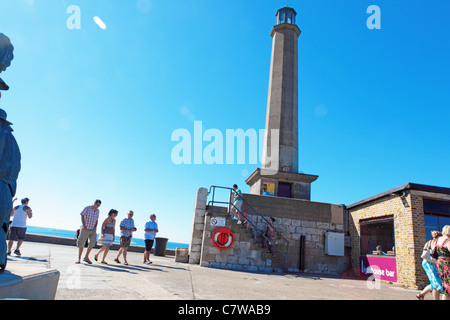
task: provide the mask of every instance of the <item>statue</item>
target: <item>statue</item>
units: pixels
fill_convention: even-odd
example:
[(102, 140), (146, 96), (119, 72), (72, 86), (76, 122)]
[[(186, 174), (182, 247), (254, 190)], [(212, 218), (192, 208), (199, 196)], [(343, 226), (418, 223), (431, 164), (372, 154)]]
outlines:
[[(14, 48), (11, 43), (10, 39), (2, 33), (0, 33), (0, 73), (4, 71), (10, 66), (11, 62), (14, 58), (13, 52)], [(9, 86), (0, 78), (0, 90), (8, 90)]]
[[(0, 108), (0, 270), (2, 271), (6, 268), (7, 260), (7, 255), (6, 236), (9, 226), (10, 216), (12, 209), (12, 200), (16, 191), (16, 183), (20, 169), (21, 154), (17, 143), (12, 133), (13, 129), (11, 127), (12, 123), (7, 120), (7, 112)], [(13, 52), (14, 48), (11, 43), (10, 39), (0, 32), (0, 73), (6, 70), (10, 65), (14, 57)], [(0, 90), (8, 90), (9, 86), (0, 78)]]

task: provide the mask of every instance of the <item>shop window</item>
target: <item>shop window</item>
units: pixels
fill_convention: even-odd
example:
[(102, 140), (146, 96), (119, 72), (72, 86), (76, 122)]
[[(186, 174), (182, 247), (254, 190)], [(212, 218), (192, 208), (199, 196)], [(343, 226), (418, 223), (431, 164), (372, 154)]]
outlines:
[(431, 215), (426, 214), (424, 218), (425, 218), (425, 223), (426, 239), (427, 241), (431, 239), (432, 239), (431, 231), (435, 231), (434, 230), (443, 232), (442, 231), (443, 227), (446, 225), (450, 225), (450, 217), (441, 216)]
[(388, 219), (386, 220), (382, 220), (368, 221), (360, 222), (360, 233), (361, 247), (360, 245), (362, 255), (369, 255), (376, 254), (384, 256), (394, 256), (395, 254), (394, 219)]
[(424, 200), (424, 211), (425, 215), (424, 216), (426, 237), (427, 241), (432, 239), (431, 231), (441, 231), (445, 225), (450, 225), (450, 203), (446, 202), (428, 200)]
[(429, 200), (424, 200), (424, 212), (428, 214), (434, 214), (438, 215), (449, 216), (450, 218), (450, 203), (446, 202)]

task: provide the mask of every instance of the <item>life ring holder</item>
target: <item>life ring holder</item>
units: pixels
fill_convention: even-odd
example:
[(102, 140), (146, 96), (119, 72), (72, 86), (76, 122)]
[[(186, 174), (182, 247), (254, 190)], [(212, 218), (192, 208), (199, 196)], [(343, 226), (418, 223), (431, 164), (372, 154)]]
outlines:
[(234, 236), (231, 230), (230, 230), (226, 228), (219, 228), (214, 232), (212, 237), (213, 245), (217, 248), (221, 250), (225, 250), (230, 248), (232, 245), (234, 241)]

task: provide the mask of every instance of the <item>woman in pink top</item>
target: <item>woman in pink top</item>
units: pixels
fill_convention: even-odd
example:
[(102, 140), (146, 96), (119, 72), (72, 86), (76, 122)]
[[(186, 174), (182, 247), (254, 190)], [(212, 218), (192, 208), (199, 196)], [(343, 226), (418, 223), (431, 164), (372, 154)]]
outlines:
[(450, 300), (450, 240), (450, 225), (445, 225), (442, 231), (443, 236), (439, 238), (436, 242), (435, 248), (438, 254), (438, 258), (436, 264), (437, 265), (444, 289), (444, 300)]

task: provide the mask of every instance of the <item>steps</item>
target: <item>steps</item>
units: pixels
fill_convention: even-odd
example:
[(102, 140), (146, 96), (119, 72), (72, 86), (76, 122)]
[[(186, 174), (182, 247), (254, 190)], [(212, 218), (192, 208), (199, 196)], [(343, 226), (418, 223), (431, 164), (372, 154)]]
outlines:
[[(237, 224), (236, 221), (238, 220), (232, 220), (232, 232), (239, 235), (240, 242), (245, 242), (249, 241), (250, 245), (248, 249), (250, 251), (257, 251), (260, 253), (256, 256), (259, 257), (260, 263), (258, 264), (264, 264), (265, 268), (265, 271), (272, 272), (282, 272), (284, 269), (284, 259), (282, 255), (274, 248), (273, 250), (274, 256), (268, 251), (268, 248), (264, 247), (263, 244), (264, 239), (260, 233), (253, 230), (247, 231), (244, 224)], [(265, 231), (265, 227), (264, 230), (260, 229), (259, 230), (263, 235)]]

